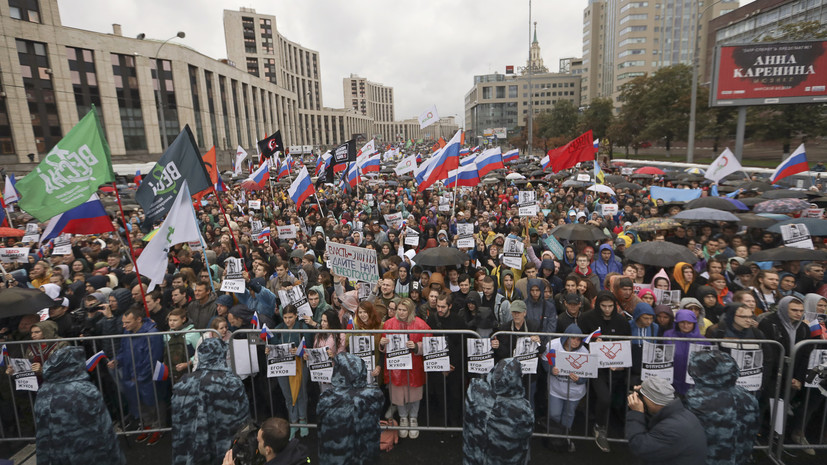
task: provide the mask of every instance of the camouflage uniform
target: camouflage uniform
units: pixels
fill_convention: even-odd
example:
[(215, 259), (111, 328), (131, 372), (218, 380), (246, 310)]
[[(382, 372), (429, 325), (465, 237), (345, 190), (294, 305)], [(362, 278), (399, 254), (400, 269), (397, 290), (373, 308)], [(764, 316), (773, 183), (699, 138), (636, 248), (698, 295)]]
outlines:
[(695, 385), (687, 394), (685, 402), (688, 409), (694, 413), (704, 427), (707, 439), (707, 465), (737, 464), (748, 463), (759, 428), (759, 405), (756, 397), (741, 387), (736, 386), (736, 381), (739, 375), (739, 369), (735, 361), (730, 355), (716, 351), (703, 351), (694, 353), (689, 363), (689, 373), (693, 378)]
[(249, 406), (242, 382), (227, 366), (226, 357), (227, 345), (217, 338), (207, 338), (199, 345), (197, 352), (199, 363), (196, 371), (186, 376), (174, 386), (172, 400), (172, 432), (173, 464), (211, 464), (220, 463), (226, 452), (230, 447), (233, 436), (249, 417)]
[(533, 431), (534, 414), (529, 402), (525, 397), (520, 362), (513, 358), (509, 358), (500, 361), (490, 373), (483, 378), (472, 380), (466, 398), (466, 406), (463, 437), (464, 465), (508, 464), (519, 465), (525, 463), (528, 453), (528, 442)]
[(347, 353), (339, 353), (335, 358), (332, 388), (322, 393), (317, 408), (319, 420), (319, 463), (354, 465), (376, 463), (379, 455), (380, 435), (379, 420), (384, 401), (383, 394), (378, 388), (367, 385), (367, 370), (364, 362), (357, 356)]
[(54, 353), (43, 365), (44, 384), (39, 391), (34, 405), (36, 430), (37, 462), (44, 464), (125, 464), (126, 460), (120, 449), (111, 419), (106, 410), (98, 390), (90, 381), (85, 369), (85, 354), (82, 347), (65, 347)]

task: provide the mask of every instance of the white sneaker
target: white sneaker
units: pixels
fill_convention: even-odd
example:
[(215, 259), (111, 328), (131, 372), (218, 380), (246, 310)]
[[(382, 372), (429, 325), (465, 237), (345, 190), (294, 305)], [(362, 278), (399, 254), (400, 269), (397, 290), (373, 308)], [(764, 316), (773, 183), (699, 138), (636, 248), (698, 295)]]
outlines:
[(418, 428), (418, 422), (417, 418), (410, 418), (410, 427), (412, 428), (409, 432), (409, 436), (411, 439), (415, 439), (419, 437), (419, 430), (414, 428)]
[[(406, 417), (401, 417), (399, 422), (399, 426), (403, 428), (407, 428), (409, 425), (408, 418)], [(407, 438), (408, 436), (408, 430), (406, 429), (400, 429), (399, 432), (399, 437), (402, 438)]]
[(384, 414), (385, 418), (389, 420), (390, 419), (396, 414), (397, 410), (396, 406), (392, 404), (391, 404)]
[[(801, 445), (811, 445), (803, 434), (799, 433), (800, 434), (792, 434), (791, 437), (794, 443)], [(806, 448), (804, 449), (799, 449), (804, 453), (808, 455), (815, 456), (815, 450), (811, 448)]]

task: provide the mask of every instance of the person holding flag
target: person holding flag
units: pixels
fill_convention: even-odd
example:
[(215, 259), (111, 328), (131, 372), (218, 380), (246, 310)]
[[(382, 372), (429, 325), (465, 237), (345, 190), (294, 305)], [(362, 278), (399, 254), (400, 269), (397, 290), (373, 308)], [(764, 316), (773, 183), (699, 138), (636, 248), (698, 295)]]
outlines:
[(809, 167), (804, 146), (802, 142), (794, 152), (777, 167), (770, 177), (769, 182), (776, 185), (780, 180), (798, 173), (809, 171)]
[[(552, 423), (550, 432), (558, 434), (568, 434), (572, 426), (576, 409), (580, 401), (586, 395), (588, 379), (579, 377), (575, 374), (560, 375), (559, 370), (553, 362), (560, 353), (590, 353), (583, 343), (582, 331), (577, 324), (570, 324), (565, 331), (568, 336), (560, 337), (547, 342), (547, 354), (554, 354), (553, 357), (542, 357), (541, 362), (547, 363), (549, 376), (548, 381), (549, 408), (548, 415)], [(551, 440), (553, 448), (563, 451), (574, 452), (575, 448), (574, 443), (568, 440)], [(565, 448), (560, 442), (565, 442)]]
[[(297, 356), (295, 360), (297, 373), (293, 376), (278, 377), (278, 382), (285, 400), (286, 406), (291, 424), (307, 424), (307, 384), (310, 375), (303, 358), (297, 355), (302, 341), (312, 338), (312, 333), (278, 331), (271, 341), (273, 345), (288, 343), (292, 345), (291, 353)], [(282, 323), (275, 327), (276, 330), (288, 329), (305, 330), (310, 329), (305, 322), (299, 319), (297, 308), (289, 303), (282, 311)], [(300, 427), (300, 431), (295, 427), (291, 427), (290, 438), (292, 439), (298, 431), (301, 437), (306, 437), (309, 433), (308, 427)]]

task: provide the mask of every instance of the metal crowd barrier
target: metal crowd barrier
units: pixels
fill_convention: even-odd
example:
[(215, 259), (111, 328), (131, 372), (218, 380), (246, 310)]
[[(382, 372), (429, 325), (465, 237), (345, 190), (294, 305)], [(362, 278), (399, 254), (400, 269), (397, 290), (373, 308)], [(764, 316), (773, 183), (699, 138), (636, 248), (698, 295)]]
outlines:
[[(807, 387), (805, 383), (800, 390), (793, 390), (792, 385), (792, 380), (797, 369), (796, 364), (799, 354), (803, 351), (810, 351), (807, 358), (803, 360), (809, 371), (811, 363), (815, 366), (824, 365), (827, 370), (827, 340), (821, 339), (810, 339), (796, 343), (789, 358), (785, 360), (787, 368), (784, 378), (783, 395), (784, 406), (787, 410), (780, 420), (782, 423), (774, 459), (782, 464), (785, 451), (801, 452), (805, 449), (812, 449), (818, 451), (827, 449), (827, 401), (820, 391), (815, 387)], [(820, 422), (817, 427), (818, 439), (808, 445), (800, 444), (792, 441), (792, 434), (786, 433), (796, 433), (799, 425), (795, 424), (790, 425), (789, 419), (791, 412), (794, 421), (801, 424), (801, 433), (805, 434), (814, 427), (809, 421), (820, 411)], [(814, 382), (820, 380), (816, 378)]]
[[(175, 382), (172, 375), (174, 368), (169, 358), (162, 360), (171, 371), (167, 382), (153, 382), (153, 373), (156, 360), (150, 360), (150, 372), (141, 374), (149, 377), (154, 406), (140, 405), (137, 418), (129, 414), (127, 397), (134, 395), (140, 404), (140, 386), (136, 382), (134, 389), (124, 386), (125, 376), (118, 367), (108, 368), (108, 364), (126, 344), (132, 345), (136, 338), (147, 338), (147, 347), (151, 353), (153, 344), (157, 344), (159, 337), (163, 342), (163, 354), (169, 355), (169, 341), (163, 340), (165, 335), (183, 335), (191, 333), (209, 334), (219, 338), (219, 333), (214, 329), (109, 335), (69, 338), (2, 342), (8, 347), (11, 358), (26, 358), (27, 349), (37, 350), (40, 344), (62, 343), (84, 347), (87, 359), (102, 350), (106, 353), (106, 358), (100, 361), (91, 373), (92, 381), (101, 393), (119, 436), (171, 431), (167, 406)], [(5, 398), (0, 409), (0, 441), (35, 441), (34, 406), (37, 391), (17, 391), (12, 376), (5, 375), (6, 380), (0, 388), (0, 396)], [(138, 373), (135, 350), (128, 350), (132, 365), (131, 377), (137, 379)], [(192, 372), (192, 366), (187, 366), (187, 372)], [(150, 427), (144, 431), (143, 426)]]

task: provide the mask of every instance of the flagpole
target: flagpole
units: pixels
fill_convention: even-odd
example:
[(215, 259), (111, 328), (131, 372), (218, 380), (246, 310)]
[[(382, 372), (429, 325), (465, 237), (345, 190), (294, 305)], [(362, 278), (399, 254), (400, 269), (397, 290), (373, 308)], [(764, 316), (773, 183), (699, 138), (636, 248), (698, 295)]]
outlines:
[(243, 259), (243, 255), (236, 239), (222, 203), (219, 195), (214, 186), (213, 185), (212, 189), (217, 198), (220, 210), (225, 220), (225, 222), (230, 232), (232, 239), (240, 258), (242, 258), (242, 265), (244, 266), (245, 270), (249, 272), (247, 269), (245, 261)]
[[(138, 267), (134, 254), (134, 250), (125, 217), (120, 196), (115, 181), (112, 181), (112, 185), (115, 193), (124, 227), (125, 234), (127, 239), (128, 246), (130, 250), (130, 257), (136, 272), (137, 277), (142, 299), (147, 317), (151, 317), (146, 300), (146, 294)], [(124, 244), (116, 229), (115, 233), (119, 238), (121, 244)]]
[[(204, 260), (205, 266), (208, 272), (209, 280), (210, 287), (212, 292), (215, 292), (215, 288), (214, 288), (210, 266), (206, 252), (206, 244), (203, 238), (203, 234), (199, 230), (199, 241), (201, 245), (202, 249), (202, 255)], [(190, 202), (191, 210), (197, 226), (198, 223), (198, 218), (195, 212), (192, 202)], [(218, 197), (217, 191), (216, 191), (213, 183), (212, 186), (213, 193)]]

